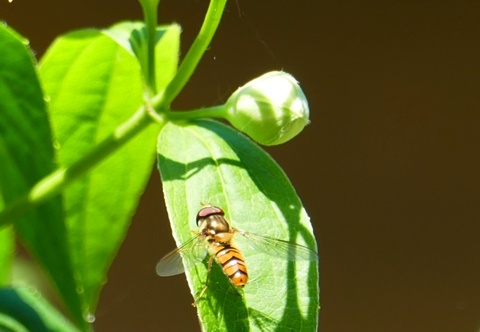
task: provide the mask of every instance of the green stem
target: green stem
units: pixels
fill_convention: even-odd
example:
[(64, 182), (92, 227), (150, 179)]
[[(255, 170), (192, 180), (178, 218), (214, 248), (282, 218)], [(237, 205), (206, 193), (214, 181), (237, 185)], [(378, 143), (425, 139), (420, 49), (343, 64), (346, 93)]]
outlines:
[(11, 273), (13, 265), (13, 261), (15, 256), (15, 242), (14, 231), (12, 227), (8, 227), (0, 230), (0, 254), (0, 273), (0, 287), (6, 287), (10, 285), (11, 279)]
[(70, 184), (82, 176), (127, 142), (137, 134), (153, 123), (143, 106), (125, 122), (116, 128), (114, 132), (98, 145), (89, 153), (68, 167), (63, 167), (58, 169), (35, 184), (27, 194), (7, 206), (4, 210), (0, 212), (0, 227), (9, 224), (40, 204), (57, 195)]
[(164, 111), (162, 114), (166, 116), (168, 120), (181, 121), (185, 121), (197, 119), (202, 118), (225, 118), (225, 113), (226, 109), (225, 105), (217, 105), (219, 106), (214, 106), (206, 108), (199, 109), (191, 111)]
[(151, 97), (156, 94), (156, 84), (155, 51), (155, 46), (157, 42), (156, 34), (157, 22), (157, 9), (159, 1), (145, 0), (140, 1), (142, 8), (146, 26), (147, 30), (147, 61), (146, 80)]
[(195, 40), (184, 59), (177, 73), (174, 78), (167, 87), (164, 92), (155, 98), (157, 100), (153, 104), (156, 110), (163, 109), (168, 109), (171, 103), (180, 92), (189, 80), (203, 55), (210, 44), (220, 22), (225, 6), (227, 0), (211, 0), (202, 26)]

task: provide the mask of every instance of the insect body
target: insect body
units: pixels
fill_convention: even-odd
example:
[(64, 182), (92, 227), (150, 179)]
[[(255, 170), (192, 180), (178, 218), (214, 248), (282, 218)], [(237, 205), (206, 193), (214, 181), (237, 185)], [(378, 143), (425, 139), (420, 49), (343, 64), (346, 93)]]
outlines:
[[(276, 256), (285, 257), (290, 260), (295, 260), (300, 259), (313, 261), (318, 259), (317, 254), (312, 250), (306, 247), (290, 242), (263, 236), (236, 229), (230, 226), (224, 216), (225, 214), (223, 210), (217, 207), (208, 205), (203, 207), (198, 213), (196, 219), (199, 228), (199, 232), (195, 232), (197, 236), (184, 243), (181, 247), (171, 252), (162, 258), (157, 264), (156, 271), (159, 276), (169, 276), (179, 274), (184, 272), (184, 268), (181, 260), (182, 254), (189, 261), (196, 264), (202, 261), (208, 251), (211, 255), (209, 263), (209, 272), (214, 258), (221, 266), (223, 271), (233, 285), (238, 288), (244, 287), (248, 280), (248, 275), (247, 270), (242, 252), (232, 243), (234, 236), (238, 233), (246, 237), (250, 244), (255, 247), (260, 251)], [(205, 292), (207, 285), (202, 291), (199, 297)]]
[(240, 250), (231, 243), (235, 230), (231, 227), (224, 217), (224, 211), (218, 207), (210, 206), (206, 206), (200, 210), (197, 216), (197, 224), (200, 229), (200, 236), (204, 237), (209, 244), (209, 250), (212, 255), (221, 266), (224, 273), (228, 276), (231, 283), (238, 287), (244, 287), (248, 279), (248, 275), (243, 255)]

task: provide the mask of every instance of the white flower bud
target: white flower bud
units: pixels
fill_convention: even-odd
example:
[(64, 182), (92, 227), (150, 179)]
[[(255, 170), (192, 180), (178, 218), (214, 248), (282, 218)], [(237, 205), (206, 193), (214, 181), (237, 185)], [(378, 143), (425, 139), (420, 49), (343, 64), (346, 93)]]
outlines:
[(307, 100), (297, 81), (290, 74), (280, 71), (275, 71), (264, 74), (236, 90), (227, 101), (226, 106), (228, 110), (226, 118), (236, 129), (247, 134), (255, 141), (263, 145), (278, 145), (291, 139), (301, 132), (309, 122), (309, 109)]

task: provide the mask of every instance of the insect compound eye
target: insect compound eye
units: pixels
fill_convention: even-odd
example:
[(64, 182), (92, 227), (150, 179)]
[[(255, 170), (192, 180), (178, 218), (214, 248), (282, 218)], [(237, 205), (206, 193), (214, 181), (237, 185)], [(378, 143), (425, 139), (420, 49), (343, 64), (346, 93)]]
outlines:
[(224, 215), (224, 211), (221, 209), (217, 207), (213, 206), (204, 206), (198, 213), (196, 218), (197, 224), (198, 225), (200, 225), (201, 221), (199, 220), (204, 219), (212, 215)]

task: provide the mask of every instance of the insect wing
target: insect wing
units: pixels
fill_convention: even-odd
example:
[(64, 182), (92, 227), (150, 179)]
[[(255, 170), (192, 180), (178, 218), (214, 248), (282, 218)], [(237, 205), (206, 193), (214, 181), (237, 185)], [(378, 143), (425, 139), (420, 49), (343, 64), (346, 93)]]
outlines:
[(163, 277), (177, 275), (185, 272), (184, 265), (182, 261), (182, 256), (185, 260), (185, 263), (189, 266), (193, 266), (201, 262), (205, 258), (207, 251), (203, 238), (199, 235), (185, 242), (180, 248), (179, 248), (172, 251), (166, 255), (157, 263), (156, 272), (158, 275)]
[(181, 255), (179, 250), (175, 249), (162, 258), (156, 265), (156, 273), (160, 276), (164, 277), (169, 276), (180, 274), (184, 272), (184, 268)]
[(296, 243), (252, 233), (241, 230), (235, 230), (245, 237), (249, 246), (256, 251), (262, 252), (272, 256), (288, 259), (290, 261), (302, 260), (309, 261), (314, 261), (318, 260), (318, 254), (310, 248)]

